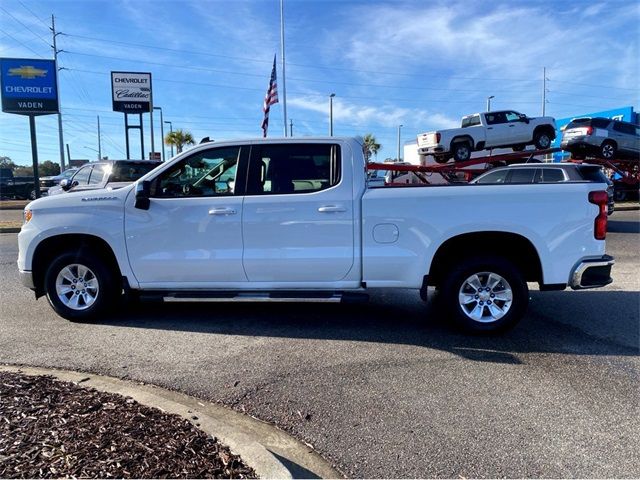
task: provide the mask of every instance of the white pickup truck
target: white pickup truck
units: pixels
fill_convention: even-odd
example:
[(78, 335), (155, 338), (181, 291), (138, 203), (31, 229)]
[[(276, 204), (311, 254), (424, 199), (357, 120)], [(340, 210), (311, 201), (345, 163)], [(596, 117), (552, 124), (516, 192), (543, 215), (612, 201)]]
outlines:
[(597, 287), (609, 284), (613, 259), (605, 254), (607, 185), (592, 182), (516, 185), (471, 185), (420, 187), (369, 187), (361, 142), (357, 138), (321, 138), (252, 140), (199, 145), (161, 165), (130, 186), (121, 189), (71, 193), (37, 200), (27, 205), (19, 242), (18, 267), (24, 284), (36, 291), (36, 298), (45, 294), (56, 313), (70, 320), (86, 320), (104, 313), (122, 296), (137, 295), (169, 302), (208, 301), (340, 301), (378, 287), (418, 289), (425, 300), (428, 286), (435, 286), (447, 314), (462, 326), (475, 331), (494, 331), (512, 326), (524, 314), (528, 301), (528, 282), (539, 282), (541, 290)]
[(421, 134), (417, 136), (418, 152), (422, 155), (433, 155), (437, 163), (446, 163), (451, 157), (456, 161), (464, 161), (469, 160), (473, 151), (509, 147), (517, 151), (523, 150), (527, 145), (534, 145), (538, 149), (548, 149), (556, 135), (555, 119), (551, 117), (530, 118), (523, 114), (513, 111), (491, 111), (493, 112), (478, 113), (462, 117), (461, 128), (434, 131)]

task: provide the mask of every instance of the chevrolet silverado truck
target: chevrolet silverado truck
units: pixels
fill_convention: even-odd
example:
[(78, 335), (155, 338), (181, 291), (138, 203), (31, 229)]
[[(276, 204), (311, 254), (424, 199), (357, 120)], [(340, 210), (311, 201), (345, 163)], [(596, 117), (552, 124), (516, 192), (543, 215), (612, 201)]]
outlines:
[(607, 185), (592, 182), (516, 185), (461, 185), (418, 187), (369, 186), (361, 141), (355, 138), (323, 138), (250, 140), (199, 145), (179, 155), (122, 189), (70, 193), (36, 200), (27, 205), (19, 240), (18, 268), (24, 284), (35, 291), (36, 298), (45, 295), (56, 313), (70, 320), (88, 320), (103, 314), (122, 297), (135, 296), (167, 302), (297, 301), (335, 302), (365, 295), (372, 288), (416, 289), (425, 301), (428, 287), (436, 287), (445, 313), (467, 330), (485, 332), (510, 328), (524, 315), (529, 299), (527, 282), (537, 282), (542, 290), (580, 289), (608, 285), (613, 258), (605, 254)]
[(440, 130), (420, 134), (417, 138), (419, 155), (433, 155), (435, 160), (439, 163), (446, 163), (451, 157), (457, 162), (469, 160), (473, 151), (510, 147), (517, 151), (521, 151), (529, 145), (533, 145), (538, 149), (548, 149), (556, 136), (556, 130), (555, 119), (551, 117), (530, 118), (523, 114), (513, 111), (494, 111), (469, 115), (462, 118), (461, 128)]

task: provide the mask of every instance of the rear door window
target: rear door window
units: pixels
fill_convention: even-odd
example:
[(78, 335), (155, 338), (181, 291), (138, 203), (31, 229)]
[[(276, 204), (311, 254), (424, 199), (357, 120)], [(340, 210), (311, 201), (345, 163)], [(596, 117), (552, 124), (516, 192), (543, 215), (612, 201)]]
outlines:
[(97, 185), (101, 183), (102, 182), (105, 175), (105, 166), (103, 165), (97, 165), (92, 169), (90, 177), (88, 183), (90, 185)]
[(563, 170), (559, 168), (539, 168), (536, 177), (536, 183), (557, 183), (565, 181), (565, 176)]
[(341, 178), (340, 163), (340, 146), (330, 144), (288, 144), (280, 145), (275, 144), (257, 146), (253, 148), (248, 173), (247, 194), (251, 195), (312, 193), (332, 187), (338, 184)]
[(634, 135), (636, 134), (636, 129), (633, 125), (620, 122), (614, 122), (614, 128), (615, 130), (625, 134)]
[(513, 168), (511, 172), (508, 183), (512, 183), (523, 184), (533, 183), (536, 170), (535, 168)]

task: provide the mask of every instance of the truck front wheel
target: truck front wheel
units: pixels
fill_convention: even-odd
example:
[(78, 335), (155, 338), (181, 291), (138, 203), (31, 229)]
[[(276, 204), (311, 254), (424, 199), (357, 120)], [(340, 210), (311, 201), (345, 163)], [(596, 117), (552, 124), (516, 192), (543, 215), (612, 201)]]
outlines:
[(488, 333), (506, 330), (514, 326), (524, 315), (528, 302), (528, 287), (520, 271), (509, 261), (503, 258), (489, 256), (483, 257), (479, 256), (466, 259), (453, 268), (442, 284), (441, 299), (445, 311), (457, 325), (467, 331), (475, 333)]
[(45, 288), (48, 300), (55, 311), (61, 316), (72, 321), (83, 321), (93, 319), (106, 312), (116, 298), (117, 289), (114, 284), (117, 280), (104, 263), (96, 255), (81, 250), (77, 252), (64, 252), (52, 261), (45, 275)]

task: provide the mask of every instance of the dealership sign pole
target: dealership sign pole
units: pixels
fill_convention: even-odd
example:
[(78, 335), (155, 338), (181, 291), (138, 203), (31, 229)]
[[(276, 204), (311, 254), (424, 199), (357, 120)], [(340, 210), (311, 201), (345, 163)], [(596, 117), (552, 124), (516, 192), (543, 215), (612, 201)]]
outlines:
[(0, 81), (2, 93), (2, 112), (29, 116), (35, 195), (37, 199), (40, 195), (38, 168), (38, 160), (35, 116), (59, 113), (57, 75), (55, 60), (3, 58), (0, 61)]
[[(131, 72), (121, 72), (111, 71), (112, 99), (113, 111), (125, 113), (124, 114), (126, 149), (127, 159), (130, 159), (129, 136), (129, 129), (139, 129), (140, 133), (141, 153), (141, 159), (144, 159), (143, 113), (151, 112), (153, 107), (152, 104), (152, 98), (151, 73)], [(128, 120), (128, 114), (139, 114), (139, 125), (129, 125)]]

